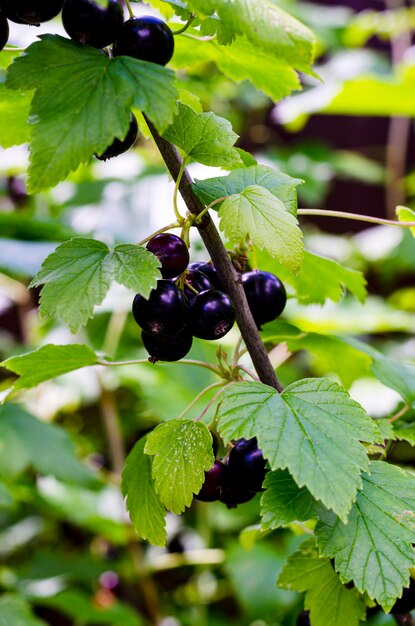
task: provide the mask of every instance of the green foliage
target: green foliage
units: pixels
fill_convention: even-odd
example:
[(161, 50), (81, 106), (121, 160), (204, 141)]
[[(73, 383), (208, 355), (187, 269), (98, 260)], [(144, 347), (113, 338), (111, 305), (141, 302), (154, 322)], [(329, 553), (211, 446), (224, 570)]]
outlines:
[(152, 475), (152, 458), (143, 452), (148, 438), (144, 437), (137, 442), (127, 458), (122, 477), (122, 488), (123, 494), (126, 498), (126, 503), (134, 528), (143, 539), (147, 539), (155, 545), (164, 546), (166, 542), (165, 515), (165, 510), (155, 490), (155, 484)]
[(34, 387), (42, 382), (82, 367), (94, 365), (98, 362), (96, 354), (86, 345), (78, 344), (70, 344), (61, 346), (53, 344), (48, 344), (32, 352), (17, 356), (12, 357), (1, 363), (1, 366), (6, 368), (20, 377), (13, 383), (13, 389), (18, 389)]
[(218, 214), (220, 218), (220, 227), (230, 241), (238, 244), (250, 239), (260, 249), (264, 249), (290, 270), (294, 272), (299, 271), (303, 257), (303, 250), (302, 233), (294, 216), (286, 211), (284, 204), (273, 193), (258, 185), (247, 186), (243, 192), (230, 196), (222, 202)]
[(19, 92), (10, 92), (2, 82), (0, 85), (0, 114), (2, 121), (0, 132), (0, 145), (4, 148), (22, 144), (29, 140), (29, 128), (27, 121), (29, 114), (30, 106), (33, 94), (26, 94)]
[(309, 492), (305, 487), (300, 488), (286, 469), (268, 472), (264, 484), (265, 491), (261, 498), (261, 509), (262, 529), (275, 529), (289, 524), (294, 521), (306, 521), (318, 516), (319, 506)]
[(164, 133), (164, 138), (182, 149), (186, 156), (206, 165), (217, 166), (232, 168), (242, 165), (242, 161), (237, 151), (233, 146), (238, 137), (233, 131), (230, 122), (211, 113), (198, 113), (186, 105), (179, 103), (178, 112), (173, 123)]
[(294, 273), (281, 262), (277, 265), (274, 259), (267, 258), (265, 255), (260, 257), (261, 267), (277, 274), (279, 278), (292, 286), (299, 302), (304, 305), (313, 304), (324, 304), (328, 299), (338, 303), (344, 295), (346, 289), (356, 297), (360, 302), (364, 302), (367, 294), (366, 287), (366, 280), (362, 272), (351, 269), (333, 260), (305, 250), (302, 264), (298, 273)]
[(40, 313), (47, 316), (55, 315), (67, 324), (74, 333), (92, 317), (94, 306), (102, 302), (110, 286), (113, 279), (140, 293), (145, 297), (149, 296), (151, 289), (155, 287), (160, 274), (157, 269), (160, 265), (156, 257), (144, 249), (137, 246), (122, 244), (115, 246), (112, 252), (106, 244), (93, 239), (75, 238), (60, 245), (44, 262), (41, 269), (31, 283), (32, 287), (42, 285)]
[(158, 128), (164, 128), (173, 118), (177, 93), (173, 83), (173, 73), (166, 68), (127, 57), (109, 58), (100, 51), (90, 47), (83, 47), (59, 36), (43, 35), (40, 41), (31, 45), (25, 55), (16, 59), (8, 70), (6, 87), (16, 90), (36, 89), (31, 108), (31, 164), (29, 168), (29, 190), (34, 193), (55, 185), (81, 164), (87, 162), (95, 153), (100, 154), (110, 145), (115, 137), (122, 139), (128, 131), (130, 119), (130, 109), (134, 106), (145, 112)]
[(267, 51), (259, 50), (258, 47), (244, 38), (239, 38), (230, 45), (224, 46), (215, 40), (203, 41), (182, 37), (178, 37), (175, 43), (175, 52), (173, 60), (174, 66), (178, 68), (192, 68), (200, 64), (213, 63), (226, 76), (233, 81), (240, 83), (245, 80), (249, 80), (256, 88), (266, 94), (275, 101), (287, 96), (294, 90), (300, 89), (300, 82), (297, 74), (290, 66)]
[(247, 382), (236, 384), (225, 391), (218, 411), (218, 424), (221, 435), (228, 441), (232, 439), (257, 437), (259, 445), (273, 470), (287, 468), (299, 486), (306, 486), (313, 496), (335, 512), (345, 523), (358, 489), (362, 485), (361, 472), (368, 468), (368, 458), (360, 441), (375, 442), (378, 436), (375, 424), (369, 419), (360, 405), (351, 399), (345, 389), (328, 379), (304, 379), (288, 386), (281, 395), (271, 388), (260, 383)]
[(43, 605), (57, 609), (69, 617), (76, 620), (82, 615), (82, 622), (87, 625), (130, 626), (140, 626), (144, 623), (140, 617), (128, 604), (118, 601), (106, 607), (98, 607), (94, 606), (94, 600), (81, 591), (73, 590), (64, 590), (54, 596), (44, 599), (39, 602)]
[[(293, 178), (279, 171), (263, 165), (256, 165), (239, 169), (233, 171), (226, 176), (211, 178), (203, 180), (196, 180), (193, 185), (193, 189), (202, 202), (207, 205), (226, 196), (242, 194), (248, 187), (257, 186), (265, 188), (279, 200), (283, 203), (287, 211), (295, 216), (297, 211), (297, 193), (296, 188), (303, 182), (299, 179)], [(218, 210), (222, 203), (217, 203), (214, 208)]]
[(388, 611), (401, 594), (401, 589), (409, 585), (409, 569), (415, 566), (415, 552), (412, 545), (415, 541), (414, 515), (415, 501), (415, 478), (400, 468), (380, 461), (370, 462), (369, 473), (363, 474), (363, 487), (359, 492), (346, 524), (330, 512), (322, 512), (316, 530), (317, 540), (322, 556), (334, 558), (336, 569), (344, 582), (353, 581), (358, 590), (366, 593)]
[(44, 626), (47, 624), (43, 620), (37, 619), (31, 612), (30, 606), (24, 598), (18, 595), (6, 594), (0, 600), (0, 626)]
[(211, 15), (215, 11), (228, 28), (238, 35), (245, 35), (251, 43), (261, 50), (269, 52), (301, 71), (310, 71), (310, 65), (313, 59), (314, 35), (305, 26), (279, 8), (270, 0), (264, 0), (259, 3), (252, 0), (241, 0), (237, 3), (230, 3), (225, 0), (190, 0), (187, 5), (192, 9), (206, 15)]
[(212, 449), (212, 438), (206, 426), (201, 422), (195, 422), (184, 419), (177, 419), (159, 425), (148, 436), (144, 451), (148, 454), (153, 456), (152, 473), (155, 483), (155, 488), (163, 504), (173, 513), (182, 513), (186, 506), (190, 506), (194, 494), (199, 492), (204, 481), (204, 473), (212, 467), (214, 460)]
[(76, 458), (74, 447), (65, 431), (55, 425), (42, 422), (16, 405), (8, 403), (0, 407), (0, 478), (11, 479), (21, 474), (27, 467), (31, 466), (41, 474), (54, 476), (60, 480), (84, 485), (93, 484), (96, 480), (91, 471)]
[(346, 589), (342, 584), (338, 576), (334, 570), (328, 558), (320, 558), (315, 543), (314, 539), (309, 539), (301, 545), (300, 549), (289, 558), (278, 580), (278, 585), (286, 589), (305, 592), (305, 609), (310, 610), (310, 620), (313, 626), (359, 626), (360, 620), (364, 619), (366, 610), (365, 602), (355, 589)]
[[(407, 207), (402, 206), (398, 206), (396, 209), (396, 213), (399, 220), (399, 221), (404, 222), (415, 222), (415, 211)], [(410, 230), (415, 237), (415, 226), (411, 226)]]

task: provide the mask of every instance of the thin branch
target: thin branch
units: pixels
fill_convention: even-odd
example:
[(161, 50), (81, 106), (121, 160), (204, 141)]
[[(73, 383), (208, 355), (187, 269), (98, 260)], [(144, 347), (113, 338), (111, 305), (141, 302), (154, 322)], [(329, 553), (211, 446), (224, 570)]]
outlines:
[[(234, 304), (237, 322), (257, 373), (262, 382), (271, 386), (281, 392), (282, 387), (270, 362), (264, 345), (260, 337), (248, 305), (242, 285), (240, 276), (236, 271), (229, 258), (228, 253), (213, 222), (208, 214), (204, 214), (201, 222), (197, 227), (225, 290)], [(163, 138), (159, 134), (151, 122), (146, 118), (150, 130), (158, 148), (173, 179), (177, 181), (180, 172), (182, 168), (182, 160), (177, 149)], [(197, 216), (206, 208), (192, 191), (192, 180), (187, 170), (183, 168), (183, 175), (178, 188), (190, 213)]]
[(217, 382), (212, 384), (202, 390), (184, 410), (180, 414), (176, 419), (180, 419), (185, 416), (202, 397), (211, 390), (218, 387), (218, 386), (222, 386), (226, 383), (223, 381), (219, 381)]
[(187, 21), (182, 28), (178, 29), (179, 30), (172, 31), (172, 33), (174, 36), (179, 35), (183, 33), (189, 28), (191, 24), (194, 20), (196, 16), (193, 14), (191, 14), (188, 19)]
[[(108, 361), (104, 359), (99, 359), (97, 364), (105, 366), (116, 366), (116, 367), (141, 364), (154, 365), (147, 359), (128, 360), (122, 361)], [(211, 371), (220, 377), (221, 375), (220, 369), (215, 366), (209, 363), (196, 360), (188, 359), (183, 359), (176, 362), (176, 364), (185, 365), (191, 365), (199, 367), (202, 367)], [(167, 364), (171, 365), (171, 362), (163, 361), (157, 361), (158, 364)]]
[(244, 372), (254, 380), (258, 382), (260, 382), (259, 381), (258, 377), (246, 367), (240, 364), (238, 364), (237, 363), (236, 368)]
[(410, 408), (411, 407), (407, 404), (405, 404), (397, 413), (388, 419), (388, 423), (392, 423), (396, 421), (406, 413), (407, 413)]
[(402, 227), (415, 227), (415, 222), (406, 222), (375, 217), (371, 216), (340, 211), (335, 211), (320, 209), (302, 208), (297, 211), (298, 215), (309, 215), (339, 218), (365, 222), (381, 225), (386, 225)]

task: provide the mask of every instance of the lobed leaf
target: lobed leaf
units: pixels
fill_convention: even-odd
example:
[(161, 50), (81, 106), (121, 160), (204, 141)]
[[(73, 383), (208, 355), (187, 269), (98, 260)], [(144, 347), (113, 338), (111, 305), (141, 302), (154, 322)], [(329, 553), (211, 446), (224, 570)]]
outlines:
[(143, 437), (137, 442), (127, 458), (122, 476), (122, 490), (133, 526), (139, 535), (153, 544), (163, 547), (166, 542), (165, 509), (156, 493), (154, 480), (152, 476), (152, 459), (144, 453), (147, 437)]
[(275, 529), (289, 524), (295, 521), (305, 521), (317, 517), (321, 506), (316, 502), (308, 490), (304, 487), (300, 488), (286, 469), (268, 472), (263, 487), (266, 489), (261, 498), (261, 508), (262, 530), (271, 529)]
[(199, 492), (204, 482), (205, 472), (211, 468), (214, 462), (214, 456), (212, 450), (212, 437), (206, 425), (201, 422), (195, 422), (185, 419), (174, 419), (158, 426), (149, 434), (145, 447), (145, 453), (153, 456), (152, 474), (155, 481), (155, 487), (162, 503), (173, 513), (182, 513), (186, 506), (190, 505), (194, 494)]
[(310, 622), (315, 626), (359, 626), (360, 621), (365, 619), (366, 607), (363, 597), (354, 589), (346, 589), (342, 584), (329, 559), (320, 557), (313, 537), (303, 543), (297, 551), (289, 558), (278, 579), (278, 585), (285, 589), (305, 592), (305, 609), (310, 610)]
[(361, 471), (368, 469), (368, 458), (361, 441), (373, 442), (379, 439), (379, 433), (375, 425), (358, 403), (352, 400), (345, 389), (328, 379), (302, 379), (288, 386), (280, 396), (276, 390), (261, 383), (251, 382), (238, 383), (225, 390), (218, 411), (218, 429), (225, 440), (257, 437), (258, 444), (273, 470), (287, 468), (299, 487), (306, 486), (312, 495), (345, 521), (358, 491), (362, 484)]
[(173, 84), (174, 76), (172, 71), (158, 65), (123, 56), (111, 59), (101, 51), (91, 47), (79, 45), (68, 39), (55, 35), (42, 35), (39, 41), (31, 45), (23, 56), (16, 59), (8, 70), (6, 86), (13, 90), (36, 89), (32, 102), (30, 122), (32, 126), (31, 158), (28, 187), (32, 193), (54, 186), (82, 163), (87, 162), (95, 153), (100, 154), (117, 138), (123, 139), (128, 131), (130, 120), (130, 111), (133, 106), (146, 113), (160, 130), (172, 121), (176, 106), (177, 92)]
[(398, 467), (379, 461), (372, 461), (369, 466), (369, 471), (363, 474), (363, 484), (352, 507), (346, 524), (332, 513), (322, 511), (316, 530), (317, 541), (322, 555), (335, 559), (336, 568), (344, 582), (353, 581), (359, 591), (367, 593), (371, 599), (375, 600), (387, 611), (392, 607), (395, 601), (402, 594), (402, 588), (409, 586), (409, 569), (415, 566), (415, 552), (413, 546), (415, 542), (415, 477)]

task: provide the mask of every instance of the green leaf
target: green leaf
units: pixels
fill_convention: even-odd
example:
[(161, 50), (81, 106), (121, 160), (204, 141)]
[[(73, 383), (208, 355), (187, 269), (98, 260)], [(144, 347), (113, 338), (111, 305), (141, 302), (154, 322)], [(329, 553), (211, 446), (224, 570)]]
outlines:
[[(295, 216), (297, 211), (297, 186), (303, 182), (300, 179), (294, 178), (272, 168), (264, 165), (256, 165), (239, 169), (233, 171), (226, 176), (222, 176), (203, 180), (196, 179), (192, 187), (194, 191), (199, 198), (205, 205), (209, 205), (214, 201), (226, 196), (240, 194), (248, 187), (258, 185), (266, 189), (283, 203), (287, 211)], [(217, 210), (223, 203), (219, 203), (213, 207)]]
[(51, 475), (61, 480), (84, 485), (94, 483), (96, 479), (91, 471), (76, 458), (73, 444), (64, 430), (58, 426), (40, 421), (16, 405), (6, 404), (0, 407), (0, 476), (7, 478), (12, 478), (20, 474), (24, 469), (30, 465), (38, 472), (45, 475)]
[(158, 269), (159, 263), (153, 255), (139, 246), (124, 244), (116, 246), (112, 252), (106, 244), (92, 239), (82, 238), (75, 238), (58, 246), (54, 252), (46, 258), (41, 269), (31, 283), (31, 287), (43, 284), (40, 301), (40, 314), (50, 316), (55, 315), (67, 324), (74, 333), (92, 317), (94, 306), (102, 302), (114, 278), (119, 282), (148, 298), (151, 288), (156, 286), (160, 273)]
[[(399, 221), (404, 223), (405, 222), (415, 222), (415, 211), (407, 207), (403, 206), (397, 206), (396, 209), (396, 213)], [(409, 228), (411, 232), (415, 237), (415, 226), (413, 226)]]
[(10, 92), (3, 83), (0, 86), (0, 117), (2, 121), (0, 128), (0, 145), (4, 148), (22, 144), (29, 141), (30, 132), (30, 128), (27, 123), (31, 103), (34, 93), (26, 94), (19, 92)]
[(172, 121), (176, 105), (177, 92), (173, 84), (174, 76), (172, 71), (158, 65), (123, 56), (110, 59), (100, 51), (88, 46), (82, 46), (56, 35), (42, 35), (39, 42), (32, 44), (23, 55), (14, 61), (7, 73), (7, 88), (18, 90), (36, 89), (31, 108), (30, 122), (32, 126), (31, 163), (29, 170), (29, 190), (34, 193), (55, 185), (81, 164), (86, 162), (96, 153), (101, 154), (117, 138), (122, 139), (128, 131), (130, 119), (130, 111), (133, 106), (145, 112), (160, 130)]
[(345, 389), (330, 380), (322, 379), (304, 379), (288, 386), (280, 396), (276, 390), (261, 383), (250, 382), (238, 383), (225, 390), (218, 411), (218, 428), (224, 440), (257, 437), (259, 445), (273, 470), (287, 468), (299, 487), (306, 486), (314, 497), (345, 520), (361, 483), (361, 471), (368, 468), (368, 459), (361, 441), (373, 442), (380, 436), (375, 425), (358, 403), (352, 400)]
[(394, 432), (395, 438), (401, 441), (405, 441), (411, 445), (415, 446), (415, 423), (407, 424), (398, 421), (398, 426), (395, 428)]
[(74, 344), (62, 345), (48, 344), (36, 350), (25, 354), (12, 357), (1, 363), (0, 365), (20, 376), (13, 385), (13, 389), (29, 388), (37, 385), (42, 382), (80, 368), (97, 364), (98, 360), (96, 354), (86, 345)]
[(156, 286), (156, 279), (161, 278), (161, 274), (157, 270), (162, 266), (156, 256), (144, 248), (131, 244), (120, 244), (114, 247), (112, 255), (112, 262), (114, 269), (114, 277), (117, 282), (148, 298), (152, 289)]
[(370, 462), (369, 473), (363, 474), (363, 485), (351, 510), (347, 523), (344, 523), (331, 513), (322, 511), (316, 529), (317, 541), (322, 555), (335, 559), (336, 568), (344, 582), (353, 581), (359, 591), (367, 593), (371, 599), (375, 600), (387, 611), (392, 607), (396, 599), (401, 595), (402, 588), (409, 585), (409, 569), (415, 566), (415, 552), (412, 545), (415, 541), (415, 477), (398, 467), (379, 461)]
[(139, 535), (153, 544), (163, 547), (166, 543), (165, 509), (156, 493), (152, 472), (152, 459), (143, 452), (148, 437), (143, 437), (137, 442), (127, 458), (122, 476), (122, 490), (133, 526)]
[(213, 63), (225, 76), (238, 83), (248, 80), (258, 89), (267, 95), (275, 102), (289, 95), (292, 91), (301, 89), (299, 78), (297, 74), (288, 63), (281, 59), (277, 59), (271, 53), (261, 50), (244, 38), (239, 38), (229, 46), (224, 46), (215, 40), (204, 41), (183, 37), (177, 37), (175, 43), (175, 51), (172, 63), (177, 68), (193, 68), (201, 64)]
[(219, 17), (230, 30), (239, 35), (245, 35), (250, 42), (257, 48), (270, 52), (278, 58), (284, 59), (295, 68), (304, 71), (309, 71), (309, 67), (313, 60), (314, 36), (312, 32), (297, 20), (286, 13), (270, 0), (262, 0), (258, 2), (254, 0), (241, 0), (237, 3), (226, 0), (215, 0), (215, 2), (203, 0), (191, 0), (187, 3), (191, 9), (210, 15), (215, 11)]
[(5, 594), (0, 600), (0, 626), (47, 626), (47, 623), (35, 617), (32, 613), (30, 606), (25, 599), (19, 596), (10, 594)]
[(157, 426), (149, 435), (145, 448), (145, 453), (154, 456), (152, 469), (156, 490), (163, 504), (174, 513), (182, 513), (186, 506), (190, 506), (194, 494), (199, 492), (204, 482), (205, 472), (211, 468), (214, 462), (214, 456), (212, 450), (212, 437), (206, 425), (201, 422), (195, 422), (185, 419), (175, 419)]
[(75, 238), (58, 246), (54, 252), (46, 258), (40, 271), (32, 281), (29, 287), (34, 287), (44, 284), (41, 292), (40, 303), (40, 314), (46, 316), (56, 316), (68, 325), (72, 332), (76, 332), (93, 314), (94, 305), (102, 302), (111, 284), (113, 275), (109, 257), (110, 250), (106, 244), (95, 240), (83, 238)]
[(191, 158), (198, 162), (206, 165), (232, 168), (243, 163), (237, 151), (233, 146), (238, 137), (233, 131), (230, 122), (211, 113), (197, 113), (189, 106), (179, 103), (178, 112), (173, 123), (163, 134), (164, 138), (182, 149), (186, 156)]
[(371, 369), (374, 376), (386, 386), (396, 391), (410, 405), (415, 407), (415, 364), (401, 361), (385, 356), (369, 345), (357, 339), (350, 337), (342, 337), (343, 341), (370, 356), (372, 360)]
[(342, 584), (338, 576), (334, 570), (328, 558), (320, 558), (313, 537), (303, 543), (297, 552), (290, 556), (278, 579), (278, 585), (285, 589), (305, 592), (305, 609), (310, 610), (310, 622), (315, 626), (359, 626), (360, 620), (364, 620), (366, 609), (364, 600), (355, 589), (346, 589)]
[(303, 250), (302, 233), (294, 216), (286, 211), (284, 204), (269, 191), (258, 185), (253, 185), (246, 188), (243, 192), (229, 196), (222, 204), (218, 212), (220, 219), (220, 228), (232, 242), (239, 243), (244, 241), (247, 235), (260, 250), (264, 249), (279, 262), (295, 273), (299, 270), (303, 257)]
[(277, 266), (274, 259), (268, 258), (264, 255), (259, 256), (260, 267), (266, 271), (270, 271), (278, 275), (280, 279), (289, 284), (294, 288), (298, 302), (304, 305), (313, 304), (324, 304), (328, 298), (337, 303), (345, 295), (345, 288), (356, 297), (360, 302), (364, 302), (367, 294), (366, 287), (366, 280), (362, 272), (351, 269), (335, 261), (305, 250), (303, 261), (300, 271), (296, 274), (289, 271), (283, 265)]
[(320, 507), (316, 502), (310, 493), (305, 487), (299, 488), (294, 480), (287, 470), (276, 470), (278, 471), (268, 472), (264, 484), (265, 491), (261, 498), (261, 508), (262, 530), (278, 528), (289, 524), (295, 521), (305, 521), (317, 517)]
[(97, 605), (95, 599), (89, 596), (85, 593), (75, 589), (65, 589), (56, 595), (45, 598), (39, 598), (36, 600), (37, 604), (57, 609), (59, 612), (72, 618), (76, 622), (82, 615), (82, 623), (86, 625), (131, 626), (141, 626), (143, 622), (139, 614), (135, 612), (131, 606), (116, 599), (111, 603), (107, 605)]

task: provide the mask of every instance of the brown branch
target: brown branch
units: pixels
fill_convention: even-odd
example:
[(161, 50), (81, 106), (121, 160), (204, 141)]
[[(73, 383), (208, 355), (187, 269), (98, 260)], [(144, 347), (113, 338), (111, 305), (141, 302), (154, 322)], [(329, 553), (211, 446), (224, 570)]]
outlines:
[[(228, 253), (214, 224), (207, 212), (197, 226), (198, 230), (214, 264), (219, 277), (235, 307), (237, 323), (259, 378), (264, 383), (273, 387), (281, 393), (282, 387), (269, 359), (264, 345), (260, 337), (248, 305), (242, 285), (240, 276), (230, 261)], [(147, 119), (148, 125), (159, 150), (172, 177), (176, 182), (182, 162), (180, 155), (175, 147), (159, 135), (152, 123)], [(198, 215), (206, 208), (192, 191), (192, 179), (185, 168), (180, 184), (179, 189), (187, 208), (191, 214)]]

